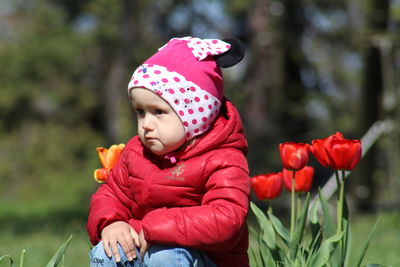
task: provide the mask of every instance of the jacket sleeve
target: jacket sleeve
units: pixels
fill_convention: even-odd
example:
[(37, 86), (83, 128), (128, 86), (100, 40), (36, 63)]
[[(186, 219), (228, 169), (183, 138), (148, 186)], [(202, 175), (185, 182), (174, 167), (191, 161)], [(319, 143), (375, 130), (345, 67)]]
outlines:
[(131, 208), (131, 200), (128, 195), (129, 189), (127, 182), (128, 174), (125, 162), (127, 152), (125, 149), (119, 161), (111, 171), (107, 181), (107, 183), (101, 185), (95, 194), (92, 196), (90, 205), (88, 222), (87, 225), (87, 230), (92, 244), (96, 244), (100, 241), (103, 228), (116, 221), (125, 221), (136, 228), (138, 223), (136, 220), (132, 219)]
[(144, 218), (142, 222), (143, 229), (146, 240), (151, 243), (170, 245), (176, 245), (190, 247), (207, 251), (229, 251), (237, 244), (246, 228), (246, 218), (248, 209), (250, 186), (247, 166), (247, 162), (243, 154), (233, 152), (226, 155), (207, 159), (207, 163), (204, 172), (205, 177), (208, 177), (205, 187), (206, 192), (203, 198), (201, 206), (157, 209), (147, 214)]

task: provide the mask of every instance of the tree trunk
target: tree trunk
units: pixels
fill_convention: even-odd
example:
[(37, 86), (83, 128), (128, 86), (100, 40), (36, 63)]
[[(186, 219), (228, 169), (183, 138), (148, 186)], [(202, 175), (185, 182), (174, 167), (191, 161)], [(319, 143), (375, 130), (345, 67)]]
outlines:
[(135, 18), (138, 17), (134, 14), (138, 11), (138, 6), (135, 6), (134, 2), (129, 0), (123, 0), (123, 11), (120, 22), (120, 44), (115, 53), (113, 58), (107, 75), (104, 82), (103, 93), (104, 115), (106, 137), (109, 143), (112, 144), (121, 142), (121, 128), (118, 123), (120, 114), (118, 107), (119, 107), (123, 97), (127, 97), (126, 89), (128, 82), (126, 73), (130, 69), (128, 65), (130, 61), (129, 55), (129, 50), (134, 49), (133, 45), (135, 40), (138, 42), (137, 33), (134, 31), (138, 28), (135, 24)]
[[(378, 46), (372, 42), (370, 37), (364, 53), (364, 61), (365, 63), (363, 88), (361, 94), (361, 115), (359, 128), (360, 130), (360, 136), (365, 133), (374, 122), (382, 118), (382, 94), (384, 89), (382, 61), (382, 57), (381, 52)], [(377, 185), (374, 179), (374, 174), (377, 169), (378, 156), (379, 152), (375, 145), (367, 154), (360, 164), (356, 183), (355, 191), (357, 199), (357, 205), (360, 211), (371, 211), (374, 207), (374, 201), (376, 193)], [(369, 32), (374, 34), (387, 31), (389, 15), (389, 4), (388, 0), (373, 0), (369, 8), (368, 20)]]
[(283, 69), (280, 88), (282, 97), (281, 104), (283, 106), (280, 111), (280, 127), (283, 131), (286, 139), (293, 141), (304, 141), (304, 136), (309, 128), (307, 116), (305, 110), (305, 97), (307, 93), (301, 78), (301, 67), (307, 65), (306, 60), (301, 48), (302, 47), (301, 40), (306, 24), (303, 12), (303, 5), (301, 1), (291, 0), (283, 0), (284, 8), (284, 13), (282, 16), (281, 45), (283, 49), (282, 54), (282, 59)]

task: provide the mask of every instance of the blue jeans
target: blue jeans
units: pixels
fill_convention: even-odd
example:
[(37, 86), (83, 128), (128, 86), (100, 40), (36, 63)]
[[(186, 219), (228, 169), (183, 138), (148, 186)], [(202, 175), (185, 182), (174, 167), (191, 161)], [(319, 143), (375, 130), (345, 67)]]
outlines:
[(203, 251), (202, 251), (180, 247), (176, 247), (157, 245), (151, 246), (144, 256), (144, 259), (140, 259), (139, 250), (137, 250), (136, 255), (138, 256), (136, 260), (129, 262), (121, 247), (118, 245), (119, 252), (121, 257), (121, 262), (116, 264), (114, 257), (110, 258), (105, 254), (103, 244), (101, 241), (89, 252), (90, 260), (90, 267), (216, 267), (216, 266)]

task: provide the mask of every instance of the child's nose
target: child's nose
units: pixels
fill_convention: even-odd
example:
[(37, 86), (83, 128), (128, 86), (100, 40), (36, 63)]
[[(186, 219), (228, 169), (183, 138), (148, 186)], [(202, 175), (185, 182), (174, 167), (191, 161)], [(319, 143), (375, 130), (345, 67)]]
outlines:
[(143, 119), (142, 124), (142, 128), (145, 130), (154, 130), (154, 124), (153, 124), (151, 116), (146, 114), (144, 118)]

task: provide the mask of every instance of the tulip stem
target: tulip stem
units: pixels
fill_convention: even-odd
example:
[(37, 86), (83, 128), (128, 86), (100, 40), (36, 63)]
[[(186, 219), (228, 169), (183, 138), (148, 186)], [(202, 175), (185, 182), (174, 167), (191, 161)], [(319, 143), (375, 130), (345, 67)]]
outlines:
[(295, 205), (295, 171), (293, 171), (292, 183), (291, 192), (291, 229), (290, 233), (291, 241), (294, 233), (295, 215), (296, 208)]
[(339, 200), (340, 197), (340, 192), (339, 187), (340, 189), (340, 182), (339, 173), (336, 169), (335, 174), (337, 186), (337, 196)]
[[(337, 233), (339, 233), (343, 231), (342, 229), (343, 227), (343, 216), (344, 196), (344, 192), (345, 174), (345, 170), (342, 170), (342, 179), (340, 183), (340, 187), (338, 205), (338, 213), (337, 217), (338, 221), (337, 223), (338, 225), (337, 229)], [(344, 242), (343, 237), (339, 242), (340, 249), (341, 253), (344, 253)]]
[(339, 171), (337, 170), (335, 170), (335, 175), (337, 186), (337, 215), (337, 233), (341, 232), (340, 231), (341, 219), (341, 209), (340, 198), (341, 184), (339, 175)]
[(341, 232), (342, 230), (343, 209), (344, 195), (344, 177), (345, 179), (344, 172), (345, 172), (343, 169), (342, 174), (342, 179), (340, 183), (339, 199), (338, 206), (338, 213), (337, 217), (338, 221), (338, 225), (337, 232)]
[(273, 211), (272, 206), (270, 201), (268, 201), (268, 206), (267, 213), (268, 213), (272, 214)]
[(301, 193), (299, 192), (295, 195), (297, 195), (297, 201), (296, 205), (297, 205), (296, 215), (296, 219), (298, 218), (300, 213), (301, 207), (301, 201), (302, 203), (301, 198)]

